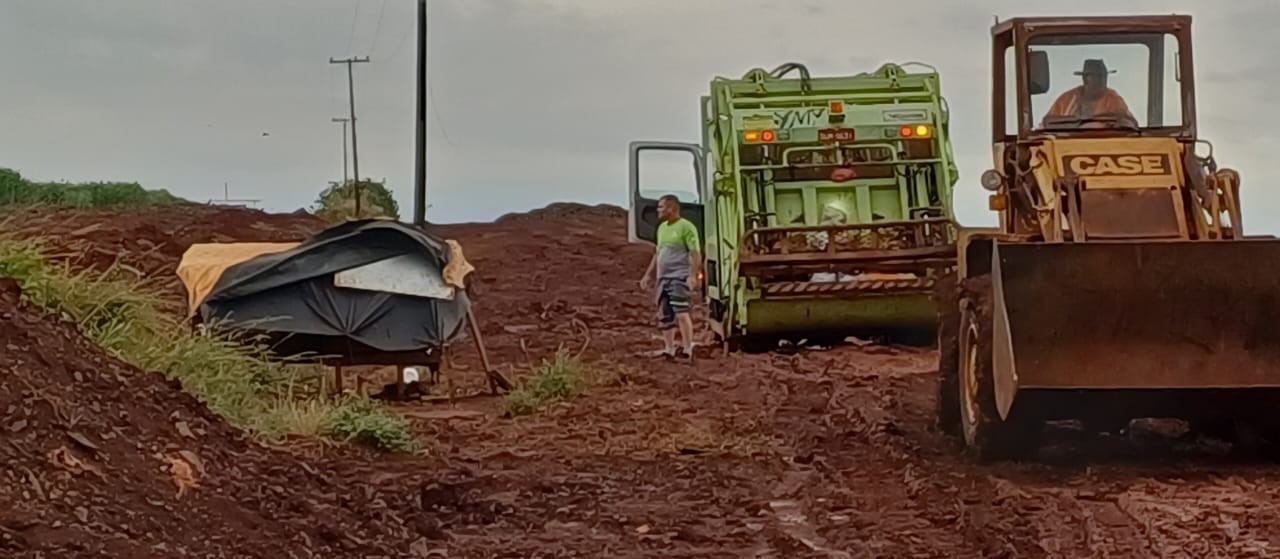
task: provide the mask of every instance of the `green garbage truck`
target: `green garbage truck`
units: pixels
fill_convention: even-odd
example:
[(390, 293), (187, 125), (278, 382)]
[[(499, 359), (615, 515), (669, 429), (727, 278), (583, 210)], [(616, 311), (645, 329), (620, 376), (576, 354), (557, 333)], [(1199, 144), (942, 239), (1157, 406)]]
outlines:
[[(804, 65), (789, 62), (771, 71), (755, 68), (739, 79), (715, 78), (701, 100), (702, 142), (633, 141), (629, 147), (629, 237), (632, 242), (655, 242), (658, 198), (669, 193), (679, 197), (683, 216), (696, 224), (705, 247), (703, 286), (713, 329), (722, 340), (775, 342), (782, 338), (839, 339), (849, 335), (868, 336), (904, 334), (932, 340), (938, 319), (932, 293), (936, 281), (954, 264), (957, 228), (952, 211), (952, 189), (958, 176), (949, 139), (949, 112), (936, 69), (920, 63), (885, 64), (873, 72), (848, 76), (814, 77)], [(649, 163), (653, 156), (678, 159), (686, 188), (677, 188)]]

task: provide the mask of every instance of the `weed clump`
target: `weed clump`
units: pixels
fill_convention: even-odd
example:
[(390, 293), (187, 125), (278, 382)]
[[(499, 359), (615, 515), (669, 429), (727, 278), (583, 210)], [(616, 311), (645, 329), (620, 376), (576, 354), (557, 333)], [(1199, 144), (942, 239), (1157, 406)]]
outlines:
[(412, 437), (407, 419), (386, 415), (368, 398), (354, 397), (343, 401), (327, 414), (322, 425), (325, 432), (342, 438), (347, 441), (354, 441), (394, 451), (411, 452), (418, 448), (417, 441)]
[(507, 413), (513, 416), (525, 415), (535, 412), (549, 404), (576, 396), (586, 384), (584, 369), (580, 361), (563, 348), (549, 361), (545, 359), (532, 370), (531, 374), (519, 380), (505, 398), (504, 403)]

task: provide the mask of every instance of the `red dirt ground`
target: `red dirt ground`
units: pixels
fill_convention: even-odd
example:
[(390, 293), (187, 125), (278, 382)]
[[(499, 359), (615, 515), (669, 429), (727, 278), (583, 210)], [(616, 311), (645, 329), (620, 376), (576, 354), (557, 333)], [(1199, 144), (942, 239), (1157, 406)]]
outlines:
[(0, 404), (0, 460), (5, 464), (0, 484), (0, 557), (342, 557), (396, 556), (379, 523), (367, 522), (377, 511), (376, 503), (348, 489), (327, 467), (306, 465), (290, 454), (258, 447), (160, 375), (138, 371), (109, 357), (77, 333), (74, 326), (21, 303), (18, 286), (11, 279), (0, 279)]
[[(646, 356), (658, 344), (649, 297), (635, 284), (651, 253), (626, 243), (622, 209), (564, 204), (494, 222), (434, 227), (437, 232), (460, 241), (477, 270), (476, 310), (494, 361), (516, 378), (561, 346), (581, 353), (594, 381), (585, 394), (530, 416), (505, 419), (495, 398), (471, 395), (483, 388), (477, 358), (466, 343), (451, 352), (458, 361), (435, 391), (452, 386), (459, 397), (393, 405), (414, 419), (427, 451), (411, 458), (349, 452), (308, 462), (320, 474), (281, 479), (300, 459), (283, 451), (254, 448), (155, 379), (147, 392), (66, 379), (67, 371), (112, 370), (101, 366), (67, 366), (96, 354), (81, 343), (65, 351), (27, 349), (48, 336), (28, 318), (3, 331), (10, 337), (36, 330), (32, 340), (0, 347), (8, 375), (58, 387), (57, 396), (86, 410), (81, 433), (108, 451), (121, 483), (92, 485), (91, 474), (72, 477), (80, 494), (63, 503), (33, 491), (23, 467), (43, 477), (62, 475), (43, 454), (62, 444), (81, 452), (60, 428), (27, 426), (13, 434), (14, 423), (34, 412), (53, 425), (50, 407), (5, 381), (0, 410), (10, 409), (0, 427), (0, 453), (22, 447), (19, 472), (1, 478), (0, 495), (47, 515), (40, 523), (0, 521), (0, 542), (29, 542), (52, 529), (48, 519), (76, 523), (75, 505), (89, 509), (90, 523), (104, 513), (83, 503), (108, 502), (122, 523), (157, 526), (140, 545), (196, 545), (210, 556), (264, 556), (294, 545), (302, 533), (318, 542), (325, 521), (392, 557), (1266, 557), (1280, 555), (1280, 467), (1181, 448), (1165, 441), (1079, 440), (1065, 434), (1034, 463), (979, 466), (964, 458), (953, 440), (932, 429), (936, 353), (929, 349), (852, 345), (787, 353), (723, 355), (707, 350), (696, 365), (665, 363)], [(316, 495), (327, 471), (341, 480), (337, 509), (276, 514), (255, 494), (271, 479), (289, 495)], [(171, 474), (160, 472), (152, 447), (170, 455), (180, 448), (198, 453), (210, 478), (177, 502)], [(155, 231), (218, 231), (204, 219), (232, 220), (221, 211), (189, 209)], [(305, 231), (305, 217), (254, 215), (265, 236)], [(136, 493), (173, 507), (198, 507), (209, 525), (197, 535), (180, 527), (203, 521), (157, 509)], [(173, 410), (205, 426), (197, 447), (170, 429)], [(137, 451), (126, 436), (103, 440), (109, 426), (157, 440)], [(109, 214), (42, 214), (48, 222), (90, 223)], [(235, 540), (206, 537), (248, 522), (254, 535)], [(77, 242), (97, 246), (92, 233)]]

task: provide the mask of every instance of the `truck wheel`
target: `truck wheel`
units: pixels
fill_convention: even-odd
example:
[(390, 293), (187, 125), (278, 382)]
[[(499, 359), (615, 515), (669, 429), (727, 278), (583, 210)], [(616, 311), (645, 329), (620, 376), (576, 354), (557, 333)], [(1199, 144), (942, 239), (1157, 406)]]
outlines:
[(937, 330), (938, 358), (938, 385), (936, 403), (936, 417), (937, 427), (946, 434), (957, 436), (961, 434), (961, 428), (958, 378), (959, 374), (959, 297), (954, 273), (950, 273), (939, 280), (935, 300), (938, 310), (939, 322)]
[(1017, 417), (1016, 409), (1007, 419), (1000, 419), (996, 404), (992, 360), (992, 319), (989, 278), (984, 276), (965, 281), (966, 292), (960, 306), (958, 397), (962, 430), (967, 448), (981, 462), (1021, 458), (1032, 454), (1036, 449), (1041, 425), (1037, 422)]

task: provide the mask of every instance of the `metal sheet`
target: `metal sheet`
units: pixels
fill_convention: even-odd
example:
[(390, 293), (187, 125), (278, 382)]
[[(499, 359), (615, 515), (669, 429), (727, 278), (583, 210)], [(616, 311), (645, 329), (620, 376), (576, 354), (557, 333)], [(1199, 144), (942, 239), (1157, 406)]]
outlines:
[[(1019, 386), (1019, 382), (1012, 344), (1012, 333), (1009, 320), (1008, 306), (1003, 296), (1004, 292), (1003, 268), (996, 265), (992, 271), (993, 306), (992, 313), (992, 368), (997, 410), (1002, 419), (1007, 419)], [(999, 262), (1001, 247), (998, 243), (993, 248), (993, 261)]]
[(423, 256), (415, 254), (405, 254), (333, 274), (335, 286), (349, 288), (402, 294), (446, 300), (453, 300), (456, 290), (444, 282), (442, 273)]
[(1186, 234), (1180, 207), (1175, 201), (1175, 196), (1182, 196), (1181, 191), (1164, 188), (1148, 189), (1098, 190), (1086, 190), (1080, 193), (1081, 215), (1087, 237), (1093, 239), (1107, 238), (1111, 239), (1138, 238), (1185, 238)]
[(1081, 244), (1006, 244), (998, 248), (1003, 303), (1007, 311), (1013, 366), (1019, 388), (1191, 388), (1280, 387), (1280, 242), (1269, 240), (1224, 242), (1104, 242)]

